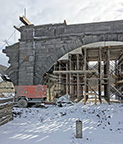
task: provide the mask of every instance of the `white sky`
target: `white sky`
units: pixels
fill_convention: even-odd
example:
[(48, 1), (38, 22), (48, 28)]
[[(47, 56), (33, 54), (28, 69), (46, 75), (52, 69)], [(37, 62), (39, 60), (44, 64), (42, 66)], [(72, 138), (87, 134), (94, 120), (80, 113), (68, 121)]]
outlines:
[[(30, 22), (34, 24), (35, 25), (47, 24), (52, 23), (63, 23), (64, 20), (66, 20), (68, 24), (72, 24), (94, 22), (106, 21), (115, 20), (123, 20), (123, 0), (71, 0), (3, 0), (5, 1), (0, 0), (0, 64), (7, 65), (7, 57), (3, 54), (2, 53), (1, 49), (4, 49), (3, 45), (5, 44), (3, 41), (8, 39), (14, 31), (13, 25), (19, 26), (17, 25), (20, 24), (19, 17), (23, 15), (24, 13), (24, 8), (26, 8), (26, 15)], [(8, 43), (11, 44), (15, 43), (19, 37), (19, 32), (17, 32), (9, 39)]]

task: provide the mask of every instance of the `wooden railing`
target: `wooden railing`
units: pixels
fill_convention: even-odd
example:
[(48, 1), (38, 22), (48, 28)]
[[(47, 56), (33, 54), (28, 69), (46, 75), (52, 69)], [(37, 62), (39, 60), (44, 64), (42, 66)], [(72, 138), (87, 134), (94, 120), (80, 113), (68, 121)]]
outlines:
[(14, 103), (13, 100), (13, 98), (7, 98), (5, 99), (0, 99), (0, 126), (12, 120), (13, 120), (12, 112)]

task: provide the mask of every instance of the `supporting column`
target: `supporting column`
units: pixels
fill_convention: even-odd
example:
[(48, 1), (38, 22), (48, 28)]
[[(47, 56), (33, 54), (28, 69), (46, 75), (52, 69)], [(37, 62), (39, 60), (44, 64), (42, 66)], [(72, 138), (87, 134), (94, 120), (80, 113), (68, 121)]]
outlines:
[[(66, 94), (69, 94), (69, 89), (68, 76), (70, 74), (66, 73)], [(66, 63), (66, 71), (68, 71), (68, 60)]]
[[(118, 66), (118, 62), (119, 61), (115, 60), (115, 76), (117, 77), (118, 75), (118, 69), (117, 64)], [(116, 84), (117, 84), (118, 79), (116, 78), (115, 79), (115, 87), (118, 88)], [(116, 97), (117, 97), (117, 96), (116, 95)]]
[(56, 85), (56, 81), (55, 79), (53, 86), (52, 97), (53, 95), (53, 100), (55, 103), (55, 93), (54, 93)]
[(109, 84), (110, 81), (109, 76), (110, 76), (109, 72), (110, 62), (110, 48), (109, 46), (106, 50), (106, 58), (104, 64), (104, 75), (106, 79), (105, 81), (104, 88), (104, 94), (105, 98), (110, 105), (110, 82)]
[[(80, 80), (81, 86), (81, 93), (83, 99), (84, 97), (84, 91), (83, 93), (84, 89), (84, 76), (82, 75)], [(81, 51), (82, 53), (81, 52), (82, 56), (81, 54), (82, 57), (81, 62), (81, 70), (84, 70), (83, 66), (84, 68), (84, 49), (82, 47)]]
[[(69, 74), (69, 89), (70, 89), (70, 96), (72, 96), (72, 92), (73, 90), (72, 90), (72, 74), (71, 73)], [(69, 69), (72, 70), (71, 56), (72, 57), (71, 54), (69, 55)], [(71, 97), (72, 98), (72, 97)]]
[[(84, 70), (87, 70), (88, 69), (87, 60), (87, 49), (85, 47), (84, 52)], [(84, 73), (84, 81), (85, 93), (88, 93), (87, 78), (87, 73)], [(86, 101), (88, 100), (88, 96), (87, 94)]]
[(102, 91), (101, 90), (101, 80), (102, 76), (101, 71), (101, 67), (102, 53), (101, 52), (102, 48), (100, 46), (99, 50), (99, 54), (97, 55), (99, 55), (98, 66), (99, 79), (98, 84), (98, 89), (99, 99), (100, 103), (102, 103), (101, 96)]
[[(62, 96), (60, 95), (61, 89), (61, 73), (59, 73), (59, 79), (58, 83), (59, 89), (59, 96)], [(61, 65), (59, 60), (59, 72), (61, 69)]]
[[(77, 96), (78, 100), (80, 96), (80, 86), (79, 73), (77, 73)], [(79, 54), (77, 54), (77, 70), (79, 70)]]
[(50, 84), (50, 80), (48, 80), (49, 92), (49, 101), (51, 101), (51, 95)]

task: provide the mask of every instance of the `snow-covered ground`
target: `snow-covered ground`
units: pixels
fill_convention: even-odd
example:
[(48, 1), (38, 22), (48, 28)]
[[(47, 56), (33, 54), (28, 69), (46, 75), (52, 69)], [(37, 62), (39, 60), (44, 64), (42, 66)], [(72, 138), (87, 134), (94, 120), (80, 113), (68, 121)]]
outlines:
[[(80, 103), (72, 106), (60, 107), (55, 106), (51, 106), (48, 108), (14, 108), (14, 120), (0, 127), (0, 144), (123, 144), (123, 104), (110, 104), (112, 105), (104, 104), (98, 105), (96, 106), (92, 104), (82, 105), (84, 104)], [(83, 137), (82, 139), (78, 139), (75, 137), (76, 129), (75, 130), (76, 124), (76, 120), (79, 120), (77, 119), (82, 120), (83, 126)]]

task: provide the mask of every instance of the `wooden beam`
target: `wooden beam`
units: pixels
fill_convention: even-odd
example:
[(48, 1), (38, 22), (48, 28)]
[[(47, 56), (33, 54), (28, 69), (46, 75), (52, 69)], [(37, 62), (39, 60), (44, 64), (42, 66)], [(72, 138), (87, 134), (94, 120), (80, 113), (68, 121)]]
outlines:
[(19, 19), (23, 24), (28, 25), (32, 25), (26, 17), (24, 16), (20, 17), (22, 16), (19, 16)]
[(51, 101), (51, 91), (50, 87), (51, 89), (50, 84), (50, 80), (48, 80), (48, 84), (49, 88), (48, 91), (49, 89), (49, 101)]
[[(80, 96), (80, 78), (79, 80), (80, 76), (79, 78), (79, 73), (77, 73), (77, 98), (81, 97)], [(81, 69), (79, 67), (79, 54), (77, 54), (77, 70)]]
[[(69, 92), (71, 96), (73, 91), (73, 86), (71, 85), (72, 81), (72, 75), (73, 74), (69, 73)], [(72, 62), (71, 64), (72, 59), (72, 55), (70, 53), (69, 56), (69, 68), (71, 72), (72, 70)]]
[(20, 32), (21, 32), (20, 29), (19, 27), (18, 29), (18, 27), (14, 25), (13, 27)]
[(110, 47), (108, 47), (107, 52), (107, 76), (109, 79), (108, 78), (107, 91), (107, 96), (108, 102), (110, 105), (110, 72), (109, 74), (110, 66)]
[[(61, 80), (62, 76), (60, 72), (59, 74), (59, 78), (58, 83), (59, 91), (61, 91)], [(59, 70), (61, 70), (62, 66), (61, 67), (61, 62), (59, 62)], [(59, 92), (59, 96), (62, 96), (60, 94)]]
[(119, 80), (121, 81), (117, 81), (117, 84), (119, 84), (123, 83), (123, 80)]
[(73, 74), (71, 73), (75, 74), (73, 73), (79, 73), (79, 74), (83, 73), (81, 74), (86, 73), (95, 73), (99, 71), (96, 70), (70, 70), (66, 71), (53, 71), (54, 74), (59, 73), (57, 74), (61, 73), (64, 74), (68, 73)]
[(59, 77), (55, 75), (47, 73), (45, 74), (50, 78), (52, 78), (56, 80), (60, 78)]
[(84, 96), (84, 105), (86, 105), (87, 97), (89, 95), (95, 95), (95, 105), (97, 105), (97, 97), (96, 93), (85, 93)]
[(67, 21), (65, 20), (64, 19), (64, 24), (67, 25)]
[[(87, 64), (89, 63), (87, 62), (87, 49), (86, 48), (84, 49), (84, 70), (85, 72), (84, 72), (84, 82), (85, 84), (84, 84), (84, 87), (85, 87), (85, 93), (87, 93), (88, 92), (87, 72), (86, 71), (88, 71), (87, 69), (88, 69), (88, 65)], [(86, 96), (86, 102), (88, 100), (88, 95)], [(90, 71), (90, 70), (89, 70)], [(92, 70), (91, 71), (92, 71)]]
[(108, 79), (106, 80), (104, 80), (105, 85), (104, 86), (104, 95), (106, 100), (110, 105), (110, 78), (109, 80), (110, 76), (109, 70), (110, 66), (110, 48), (106, 48), (105, 50), (105, 54), (104, 67), (104, 77)]
[(102, 103), (101, 96), (102, 91), (101, 88), (101, 84), (102, 86), (101, 81), (102, 75), (101, 71), (101, 67), (102, 53), (101, 54), (102, 49), (101, 46), (99, 49), (99, 53), (98, 66), (99, 77), (98, 86), (99, 99), (100, 103)]
[[(69, 89), (68, 76), (69, 76), (66, 72), (66, 94), (69, 94)], [(68, 70), (68, 63), (66, 63), (66, 70)]]

